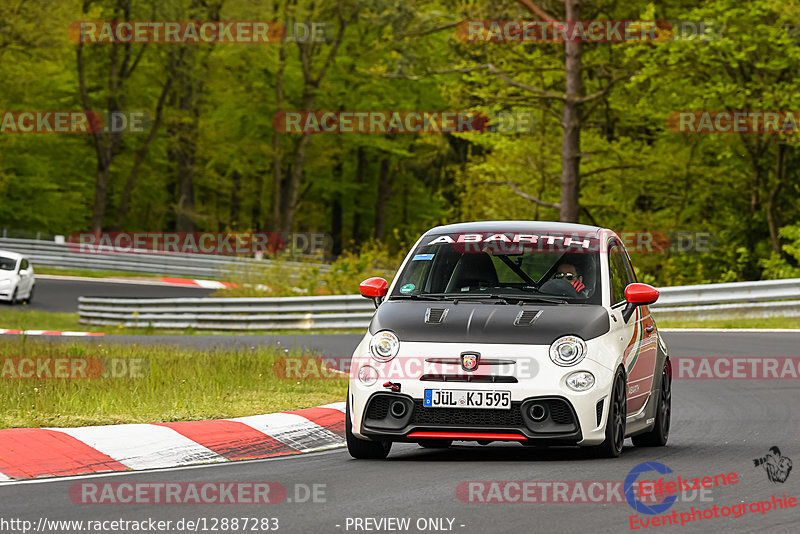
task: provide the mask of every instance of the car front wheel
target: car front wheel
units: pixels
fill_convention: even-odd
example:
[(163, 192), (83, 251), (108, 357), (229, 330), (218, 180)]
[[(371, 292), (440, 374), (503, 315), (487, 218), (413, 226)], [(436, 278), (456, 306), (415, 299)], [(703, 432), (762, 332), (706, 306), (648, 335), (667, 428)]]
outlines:
[(370, 441), (357, 438), (352, 432), (352, 427), (349, 402), (350, 396), (348, 391), (346, 407), (345, 421), (346, 439), (348, 451), (351, 456), (356, 459), (383, 459), (387, 457), (391, 449), (392, 442), (386, 441)]
[(611, 393), (609, 411), (606, 423), (605, 434), (605, 440), (601, 445), (594, 447), (593, 451), (597, 457), (610, 458), (614, 458), (619, 456), (622, 450), (625, 437), (627, 409), (626, 384), (622, 370), (618, 370), (614, 380), (614, 385)]

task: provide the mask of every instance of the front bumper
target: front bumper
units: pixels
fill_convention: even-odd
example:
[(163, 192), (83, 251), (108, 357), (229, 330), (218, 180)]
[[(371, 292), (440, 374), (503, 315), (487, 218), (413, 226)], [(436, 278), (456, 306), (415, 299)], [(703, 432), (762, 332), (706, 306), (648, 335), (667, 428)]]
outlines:
[[(486, 435), (503, 436), (499, 439), (538, 445), (597, 445), (605, 440), (605, 423), (616, 362), (611, 350), (604, 347), (602, 340), (587, 341), (587, 349), (595, 358), (587, 357), (576, 366), (560, 368), (550, 360), (547, 346), (404, 342), (397, 357), (389, 363), (380, 363), (369, 357), (367, 335), (353, 356), (350, 383), (350, 401), (353, 433), (363, 439), (383, 439), (412, 442), (430, 438), (492, 441)], [(456, 408), (425, 408), (422, 401), (425, 389), (467, 389), (477, 391), (509, 391), (511, 395), (511, 409)], [(471, 374), (462, 372), (456, 379), (451, 369), (426, 362), (456, 357), (462, 352), (478, 351), (484, 361), (514, 362), (508, 365), (491, 365), (489, 370)], [(566, 377), (576, 371), (589, 371), (595, 376), (595, 385), (587, 391), (576, 392), (566, 386)], [(535, 420), (530, 413), (534, 403), (544, 407), (545, 419)], [(363, 381), (358, 375), (363, 366), (370, 366), (373, 380)], [(384, 386), (388, 381), (401, 390), (396, 392)], [(612, 362), (607, 367), (597, 360)]]
[[(414, 399), (407, 395), (380, 392), (373, 394), (368, 401), (362, 420), (361, 432), (364, 436), (374, 439), (389, 439), (393, 441), (417, 441), (421, 439), (444, 439), (528, 441), (534, 441), (538, 444), (551, 444), (574, 445), (582, 441), (582, 435), (574, 408), (566, 399), (558, 397), (535, 397), (513, 402), (510, 410), (450, 408), (425, 408), (421, 399)], [(536, 422), (531, 415), (531, 409), (535, 404), (543, 408), (544, 419)]]

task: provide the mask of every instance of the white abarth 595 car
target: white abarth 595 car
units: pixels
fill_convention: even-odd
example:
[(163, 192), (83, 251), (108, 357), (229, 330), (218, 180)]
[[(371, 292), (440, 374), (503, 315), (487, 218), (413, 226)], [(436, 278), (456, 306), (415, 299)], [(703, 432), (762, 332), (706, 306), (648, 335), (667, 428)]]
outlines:
[(457, 224), (434, 228), (423, 235), (406, 257), (391, 286), (382, 278), (371, 278), (360, 284), (361, 295), (374, 299), (377, 308), (367, 332), (352, 356), (346, 414), (346, 434), (349, 453), (356, 458), (386, 458), (393, 442), (415, 442), (425, 447), (449, 447), (453, 441), (515, 441), (527, 445), (574, 445), (592, 447), (600, 456), (617, 457), (627, 436), (638, 446), (664, 446), (668, 440), (671, 406), (671, 371), (666, 347), (647, 307), (658, 299), (657, 289), (638, 282), (621, 239), (611, 230), (584, 225), (546, 222), (501, 221)]

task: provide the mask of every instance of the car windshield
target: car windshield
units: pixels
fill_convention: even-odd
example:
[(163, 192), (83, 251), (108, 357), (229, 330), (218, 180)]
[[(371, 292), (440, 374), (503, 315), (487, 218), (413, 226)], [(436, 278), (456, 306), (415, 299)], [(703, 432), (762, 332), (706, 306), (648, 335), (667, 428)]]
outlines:
[(561, 303), (600, 304), (602, 292), (600, 288), (598, 239), (572, 239), (562, 236), (556, 238), (506, 232), (494, 233), (430, 236), (425, 238), (412, 253), (402, 271), (391, 295), (391, 299), (435, 299), (467, 298), (512, 303), (527, 300)]
[(14, 259), (4, 257), (0, 257), (0, 270), (7, 271), (13, 271), (16, 267), (17, 261)]

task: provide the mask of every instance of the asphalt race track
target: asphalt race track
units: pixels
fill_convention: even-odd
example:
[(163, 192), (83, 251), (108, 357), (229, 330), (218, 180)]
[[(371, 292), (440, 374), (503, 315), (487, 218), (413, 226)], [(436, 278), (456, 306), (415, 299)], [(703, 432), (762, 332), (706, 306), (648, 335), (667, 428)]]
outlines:
[[(202, 297), (210, 294), (215, 290), (192, 287), (186, 287), (137, 282), (133, 283), (111, 282), (100, 279), (81, 278), (69, 279), (63, 279), (43, 278), (37, 275), (35, 285), (35, 292), (33, 300), (29, 307), (33, 310), (51, 312), (73, 313), (78, 311), (78, 296), (85, 296), (157, 298), (178, 297)], [(20, 309), (20, 305), (14, 307)]]
[[(797, 408), (800, 392), (796, 380), (674, 380), (671, 440), (665, 448), (634, 448), (628, 441), (620, 459), (593, 459), (579, 449), (528, 449), (517, 445), (464, 445), (441, 451), (424, 449), (414, 445), (395, 445), (387, 461), (353, 461), (344, 449), (275, 459), (85, 478), (0, 484), (0, 516), (34, 521), (61, 519), (108, 520), (156, 520), (205, 519), (209, 529), (214, 518), (279, 518), (279, 532), (323, 533), (376, 531), (380, 532), (543, 533), (631, 531), (629, 516), (637, 514), (627, 502), (595, 503), (573, 502), (479, 503), (461, 502), (455, 491), (465, 481), (624, 481), (630, 470), (642, 462), (657, 461), (674, 470), (668, 477), (698, 478), (735, 472), (738, 482), (705, 493), (689, 492), (664, 514), (690, 513), (691, 509), (721, 508), (770, 499), (774, 496), (800, 497), (800, 473), (792, 471), (784, 483), (770, 482), (763, 467), (755, 467), (752, 459), (762, 457), (776, 444), (784, 457), (800, 460), (800, 414)], [(90, 505), (73, 503), (67, 492), (76, 483), (233, 482), (278, 482), (287, 488), (288, 501), (267, 505), (134, 504)], [(755, 357), (796, 356), (800, 340), (798, 333), (703, 333), (665, 332), (672, 357), (720, 355)], [(639, 530), (685, 532), (796, 532), (800, 508), (749, 511), (740, 517), (723, 517)], [(356, 523), (356, 518), (410, 518), (408, 530), (376, 529), (374, 523)], [(325, 493), (314, 502), (296, 502), (295, 491), (302, 498), (315, 483)], [(416, 523), (431, 518), (446, 518), (438, 529), (435, 523)], [(342, 343), (357, 341), (357, 336), (342, 337)]]

